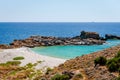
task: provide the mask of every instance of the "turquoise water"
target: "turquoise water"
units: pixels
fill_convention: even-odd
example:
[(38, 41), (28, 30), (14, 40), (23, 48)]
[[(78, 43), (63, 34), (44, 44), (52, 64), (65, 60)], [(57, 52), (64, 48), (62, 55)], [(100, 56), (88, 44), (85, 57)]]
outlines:
[[(54, 23), (49, 23), (29, 22), (30, 23), (26, 22), (22, 23), (23, 22), (0, 22), (0, 44), (7, 44), (11, 43), (14, 39), (23, 39), (27, 38), (32, 35), (39, 35), (48, 36), (65, 37), (71, 37), (80, 35), (80, 33), (82, 30), (86, 31), (90, 31), (97, 32), (102, 36), (104, 36), (106, 34), (110, 34), (119, 35), (120, 37), (120, 21), (119, 23), (115, 22), (116, 23), (104, 22), (85, 22), (79, 23), (74, 22), (62, 23), (63, 22), (59, 23), (52, 22)], [(118, 40), (108, 40), (106, 44), (102, 45), (86, 46), (72, 46), (74, 45), (68, 46), (57, 46), (45, 47), (33, 48), (32, 50), (38, 53), (39, 54), (50, 56), (62, 58), (67, 59), (73, 58), (77, 56), (81, 56), (81, 55), (90, 53), (105, 49), (106, 48), (110, 48), (108, 47), (114, 46), (118, 44), (120, 44), (120, 41)]]
[(115, 46), (119, 44), (120, 44), (120, 40), (108, 40), (105, 44), (101, 45), (89, 45), (91, 46), (83, 45), (80, 46), (76, 45), (78, 46), (74, 45), (62, 46), (57, 46), (43, 47), (37, 47), (30, 49), (33, 51), (39, 54), (48, 56), (60, 58), (67, 59), (76, 58), (74, 57), (80, 56), (86, 54), (87, 54), (98, 51), (105, 49), (110, 47)]

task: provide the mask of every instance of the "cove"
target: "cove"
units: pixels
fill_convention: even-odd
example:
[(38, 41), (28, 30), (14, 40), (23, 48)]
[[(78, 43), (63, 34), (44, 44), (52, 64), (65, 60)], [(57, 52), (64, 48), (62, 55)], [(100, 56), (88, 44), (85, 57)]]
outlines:
[(88, 54), (102, 50), (104, 50), (104, 49), (112, 47), (120, 44), (120, 40), (108, 40), (107, 42), (102, 45), (74, 45), (60, 46), (53, 46), (43, 47), (39, 47), (31, 48), (32, 51), (38, 54), (48, 56), (59, 58), (65, 59), (69, 59), (74, 58), (78, 56), (82, 56), (83, 55)]

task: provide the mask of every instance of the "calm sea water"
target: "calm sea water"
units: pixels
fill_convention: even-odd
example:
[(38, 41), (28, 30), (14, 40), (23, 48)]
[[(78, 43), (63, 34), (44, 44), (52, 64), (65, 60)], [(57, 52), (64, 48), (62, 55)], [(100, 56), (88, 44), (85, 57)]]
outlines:
[(96, 45), (86, 46), (88, 45), (76, 46), (72, 45), (68, 46), (58, 46), (44, 47), (38, 47), (31, 49), (33, 51), (39, 54), (45, 55), (48, 56), (60, 58), (67, 59), (76, 58), (74, 57), (81, 56), (82, 55), (91, 53), (105, 49), (110, 47), (115, 46), (119, 44), (120, 44), (120, 40), (108, 40), (105, 44), (101, 45)]
[(109, 34), (113, 34), (120, 35), (120, 23), (0, 23), (0, 44), (3, 44), (1, 43), (7, 44), (11, 42), (15, 39), (23, 39), (28, 37), (32, 35), (40, 35), (49, 36), (64, 37), (68, 37), (75, 36), (80, 34), (80, 31), (84, 30), (87, 31), (94, 31), (100, 33), (100, 35), (104, 36), (104, 35), (108, 33)]
[[(92, 31), (100, 33), (101, 36), (104, 36), (106, 34), (111, 34), (120, 35), (120, 23), (96, 23), (92, 22), (90, 23), (0, 23), (0, 44), (9, 44), (11, 42), (15, 39), (23, 39), (28, 37), (32, 35), (39, 35), (48, 36), (65, 37), (71, 37), (79, 35), (82, 30), (88, 31)], [(107, 48), (120, 44), (120, 40), (108, 40), (106, 44), (102, 45), (83, 46), (72, 46), (74, 45), (68, 46), (61, 46), (43, 47), (38, 47), (31, 49), (39, 54), (55, 57), (57, 57), (67, 59), (73, 58), (77, 56), (81, 56), (81, 55), (90, 53), (105, 49), (106, 48)]]

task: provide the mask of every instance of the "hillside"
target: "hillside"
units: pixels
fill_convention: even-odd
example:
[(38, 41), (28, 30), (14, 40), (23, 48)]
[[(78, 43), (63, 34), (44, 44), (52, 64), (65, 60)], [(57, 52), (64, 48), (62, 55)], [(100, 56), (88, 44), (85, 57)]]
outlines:
[[(59, 65), (58, 67), (54, 68), (55, 69), (44, 76), (48, 79), (49, 79), (55, 75), (56, 77), (56, 74), (66, 75), (66, 74), (70, 76), (71, 76), (72, 80), (114, 80), (119, 76), (118, 72), (111, 72), (107, 70), (109, 69), (105, 66), (101, 66), (99, 65), (95, 66), (94, 61), (96, 58), (102, 56), (108, 59), (110, 59), (114, 57), (118, 52), (120, 49), (120, 45), (106, 49), (102, 51), (97, 52), (86, 55), (80, 56), (82, 57), (77, 57), (74, 59), (68, 60), (63, 64)], [(65, 79), (68, 80), (70, 79)], [(78, 75), (80, 76), (77, 76)]]

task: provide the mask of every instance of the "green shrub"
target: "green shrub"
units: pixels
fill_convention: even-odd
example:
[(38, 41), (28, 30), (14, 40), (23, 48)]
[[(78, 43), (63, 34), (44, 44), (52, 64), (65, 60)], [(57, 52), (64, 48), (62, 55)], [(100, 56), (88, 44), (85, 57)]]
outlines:
[(30, 63), (26, 64), (26, 67), (29, 68), (33, 68), (34, 66), (34, 64)]
[(114, 57), (120, 57), (120, 51), (118, 51), (117, 55)]
[(118, 71), (118, 70), (120, 67), (119, 68), (120, 64), (119, 65), (120, 61), (120, 57), (115, 57), (113, 58), (109, 60), (108, 60), (106, 64), (109, 70), (109, 71), (113, 72)]
[(63, 75), (57, 74), (50, 79), (52, 80), (69, 80), (69, 76), (68, 75), (64, 75), (63, 73)]
[(120, 80), (120, 76), (115, 79), (116, 80)]
[(94, 60), (95, 65), (100, 64), (101, 65), (105, 65), (107, 61), (105, 57), (99, 57)]
[(23, 60), (25, 58), (21, 56), (13, 58), (13, 60)]
[(42, 63), (42, 61), (37, 61), (37, 63)]
[(106, 62), (106, 66), (107, 66), (109, 71), (114, 72), (116, 71), (119, 72), (120, 75), (120, 50), (115, 57), (111, 59), (107, 60), (105, 60), (107, 59), (103, 57), (99, 57), (94, 60), (95, 67), (97, 64), (104, 65), (105, 65)]
[(0, 63), (0, 66), (9, 66), (13, 65), (14, 66), (15, 65), (17, 66), (22, 63), (19, 61), (8, 61), (5, 63)]
[(9, 66), (9, 64), (4, 63), (0, 63), (0, 66)]
[(78, 76), (76, 77), (83, 78), (83, 75), (79, 73), (80, 74), (75, 75)]
[(46, 71), (46, 74), (48, 74), (54, 69), (52, 69), (48, 67)]
[(112, 62), (117, 63), (118, 62), (118, 58), (115, 58), (111, 59), (107, 60), (107, 61), (106, 65), (110, 65)]
[(22, 63), (19, 61), (9, 61), (7, 62), (6, 63), (6, 64), (11, 65), (20, 65)]
[(118, 65), (114, 62), (110, 62), (112, 63), (108, 65), (108, 67), (109, 71), (114, 72), (118, 70)]
[(118, 70), (119, 74), (120, 76), (120, 66)]

